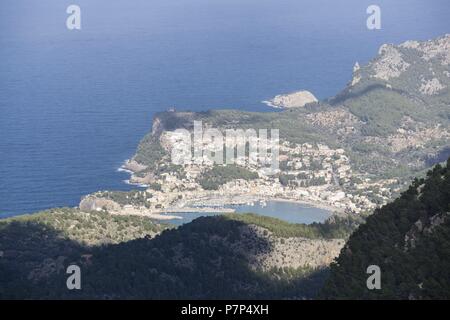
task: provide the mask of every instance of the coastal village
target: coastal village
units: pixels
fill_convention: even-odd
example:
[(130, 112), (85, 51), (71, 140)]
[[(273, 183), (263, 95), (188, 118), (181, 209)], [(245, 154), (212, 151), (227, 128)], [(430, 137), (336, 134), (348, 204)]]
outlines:
[[(295, 144), (285, 141), (279, 143), (279, 168), (275, 174), (268, 174), (266, 164), (248, 161), (258, 156), (249, 152), (247, 159), (236, 159), (240, 166), (251, 172), (256, 174), (254, 179), (233, 179), (221, 185), (215, 190), (204, 189), (199, 181), (204, 173), (215, 166), (227, 166), (227, 164), (218, 165), (206, 158), (200, 165), (193, 162), (179, 166), (168, 166), (171, 148), (180, 149), (181, 138), (174, 132), (164, 132), (160, 138), (168, 153), (158, 164), (159, 174), (149, 173), (143, 178), (133, 173), (130, 181), (145, 186), (145, 190), (131, 192), (117, 200), (117, 192), (101, 191), (86, 197), (80, 202), (80, 208), (87, 210), (105, 210), (118, 214), (126, 214), (143, 215), (160, 219), (172, 219), (184, 212), (233, 212), (232, 205), (253, 205), (258, 202), (262, 207), (269, 201), (287, 201), (303, 203), (315, 207), (326, 209), (336, 214), (362, 214), (372, 211), (375, 207), (385, 204), (392, 193), (391, 185), (398, 185), (396, 180), (376, 180), (353, 171), (348, 156), (343, 148), (333, 149), (326, 145), (309, 143)], [(130, 161), (125, 166), (128, 170), (137, 168), (141, 171), (146, 168)]]

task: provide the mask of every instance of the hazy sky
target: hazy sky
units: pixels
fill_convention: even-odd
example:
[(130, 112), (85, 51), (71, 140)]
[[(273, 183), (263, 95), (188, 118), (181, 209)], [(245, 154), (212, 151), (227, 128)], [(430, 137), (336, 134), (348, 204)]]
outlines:
[(447, 29), (450, 33), (450, 6), (448, 0), (342, 0), (338, 1), (332, 0), (69, 0), (1, 0), (0, 5), (0, 35), (2, 39), (39, 39), (40, 37), (71, 36), (65, 27), (66, 9), (70, 4), (78, 4), (82, 10), (82, 27), (84, 36), (97, 35), (110, 36), (142, 33), (203, 32), (207, 33), (212, 30), (228, 32), (235, 31), (243, 27), (252, 28), (256, 34), (267, 25), (282, 32), (291, 27), (299, 28), (306, 27), (320, 33), (328, 33), (332, 36), (352, 35), (365, 26), (366, 15), (365, 10), (371, 4), (378, 4), (382, 10), (382, 32), (369, 34), (368, 37), (383, 36), (387, 38), (391, 35), (401, 33), (407, 38), (420, 38), (427, 35), (428, 30)]

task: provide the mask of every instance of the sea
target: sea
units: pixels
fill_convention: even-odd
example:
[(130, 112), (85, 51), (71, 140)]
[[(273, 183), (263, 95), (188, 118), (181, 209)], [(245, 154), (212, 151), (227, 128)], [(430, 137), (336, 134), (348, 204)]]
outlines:
[[(234, 213), (241, 214), (252, 213), (268, 217), (276, 218), (290, 223), (299, 224), (323, 223), (332, 213), (330, 210), (316, 207), (307, 204), (296, 202), (277, 200), (270, 200), (268, 201), (254, 202), (246, 204), (234, 205), (226, 206), (235, 210)], [(201, 216), (215, 216), (223, 213), (217, 212), (196, 212), (174, 213), (168, 213), (168, 214), (176, 217), (175, 219), (161, 220), (162, 223), (168, 223), (177, 226), (179, 226), (190, 222)]]
[[(270, 112), (270, 108), (260, 102), (279, 94), (308, 89), (321, 100), (337, 94), (351, 78), (352, 68), (356, 61), (363, 64), (373, 59), (382, 43), (399, 43), (410, 39), (426, 40), (450, 33), (450, 6), (448, 0), (349, 0), (343, 1), (319, 0), (78, 0), (0, 1), (0, 218), (28, 213), (54, 207), (76, 206), (82, 196), (100, 190), (128, 190), (135, 187), (127, 184), (128, 174), (118, 170), (122, 163), (133, 155), (139, 141), (151, 129), (153, 114), (170, 109), (198, 111), (212, 109), (234, 108), (242, 110)], [(381, 9), (381, 30), (367, 29), (367, 9), (373, 3)], [(80, 8), (81, 30), (69, 30), (66, 25), (68, 6), (74, 4)]]

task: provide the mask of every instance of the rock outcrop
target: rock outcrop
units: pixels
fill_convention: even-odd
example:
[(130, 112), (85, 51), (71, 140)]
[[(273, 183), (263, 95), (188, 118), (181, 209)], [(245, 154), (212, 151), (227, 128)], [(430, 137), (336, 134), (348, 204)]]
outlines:
[(317, 98), (309, 91), (299, 91), (293, 93), (282, 95), (277, 95), (272, 99), (268, 101), (264, 101), (264, 103), (272, 107), (277, 108), (293, 108), (304, 107), (306, 104), (318, 102)]
[(111, 200), (102, 198), (98, 198), (93, 196), (87, 196), (80, 201), (79, 207), (81, 211), (100, 211), (104, 210), (111, 211), (119, 211), (121, 208), (119, 204)]

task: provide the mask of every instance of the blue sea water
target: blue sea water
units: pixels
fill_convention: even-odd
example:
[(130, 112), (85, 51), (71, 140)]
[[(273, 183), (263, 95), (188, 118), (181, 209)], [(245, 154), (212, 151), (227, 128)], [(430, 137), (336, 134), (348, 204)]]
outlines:
[[(261, 102), (277, 94), (303, 89), (309, 90), (321, 99), (334, 95), (349, 81), (353, 64), (357, 61), (364, 64), (372, 58), (382, 43), (398, 43), (410, 39), (425, 40), (450, 32), (450, 8), (448, 0), (425, 1), (421, 0), (350, 0), (337, 2), (329, 0), (97, 0), (16, 0), (0, 2), (0, 217), (14, 215), (59, 206), (76, 206), (82, 195), (105, 189), (127, 190), (131, 187), (124, 183), (128, 174), (116, 171), (122, 162), (133, 154), (138, 142), (150, 128), (153, 114), (173, 106), (179, 109), (200, 110), (226, 108), (269, 111)], [(70, 31), (65, 27), (66, 9), (73, 2), (81, 7), (82, 30)], [(375, 2), (382, 8), (382, 29), (374, 31), (366, 28), (366, 8)]]
[[(306, 204), (283, 201), (275, 201), (271, 200), (264, 204), (257, 202), (250, 205), (234, 205), (228, 207), (235, 209), (235, 213), (254, 213), (260, 215), (276, 218), (292, 223), (310, 224), (316, 222), (323, 222), (333, 213), (330, 211), (325, 209), (313, 207)], [(214, 212), (189, 212), (187, 213), (167, 213), (170, 215), (174, 215), (178, 217), (177, 219), (163, 220), (161, 221), (164, 222), (169, 223), (177, 226), (188, 223), (201, 216), (214, 216), (219, 215), (222, 213)]]
[(261, 215), (277, 218), (292, 223), (299, 223), (310, 224), (314, 222), (323, 222), (333, 213), (328, 210), (320, 208), (316, 208), (306, 204), (283, 201), (268, 201), (264, 206), (260, 203), (256, 203), (253, 205), (242, 205), (235, 207), (236, 213), (255, 213)]
[[(314, 222), (324, 222), (332, 213), (331, 211), (320, 208), (316, 208), (306, 204), (286, 201), (279, 201), (271, 200), (264, 204), (257, 202), (252, 204), (236, 205), (228, 206), (236, 211), (234, 213), (255, 213), (259, 215), (275, 218), (286, 221), (290, 223), (299, 223), (310, 224)], [(162, 220), (162, 222), (169, 223), (178, 226), (188, 223), (200, 217), (205, 217), (221, 215), (223, 213), (215, 212), (183, 212), (181, 213), (169, 213), (169, 215), (175, 215), (177, 219)]]

